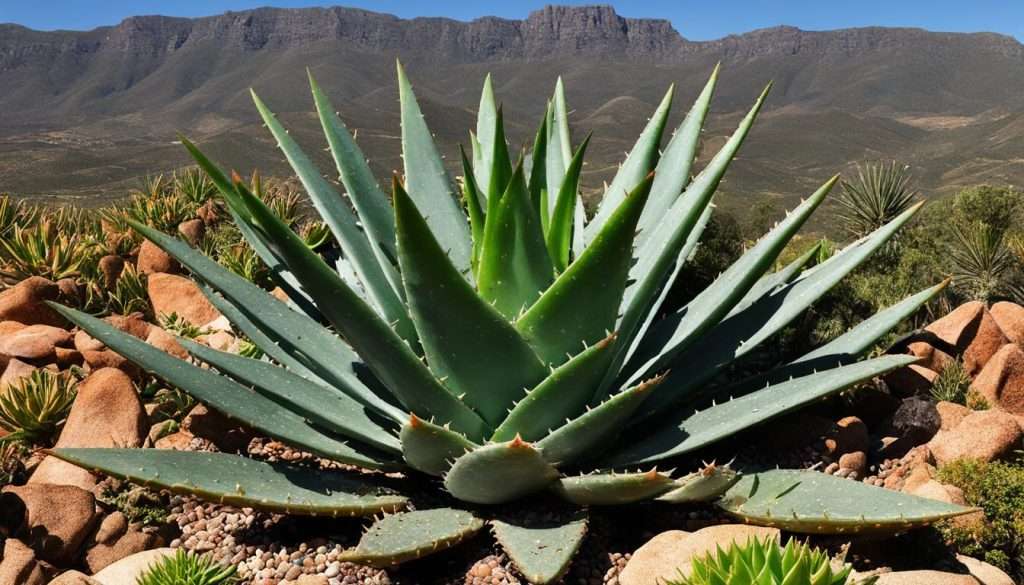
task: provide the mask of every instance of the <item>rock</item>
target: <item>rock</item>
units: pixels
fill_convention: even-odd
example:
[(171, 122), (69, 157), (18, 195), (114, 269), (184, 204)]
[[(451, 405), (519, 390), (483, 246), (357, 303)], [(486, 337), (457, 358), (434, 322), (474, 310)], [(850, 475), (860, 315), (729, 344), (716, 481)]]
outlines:
[(0, 583), (14, 585), (45, 585), (48, 581), (44, 567), (37, 560), (34, 551), (28, 546), (16, 539), (10, 538), (4, 542), (3, 555), (0, 561)]
[(941, 349), (937, 348), (928, 341), (918, 340), (910, 343), (907, 347), (907, 352), (921, 359), (916, 365), (939, 374), (944, 370), (947, 365), (955, 361), (956, 358)]
[(994, 304), (989, 310), (990, 314), (996, 323), (1010, 341), (1017, 344), (1024, 343), (1024, 307), (1012, 302), (1002, 301)]
[[(919, 364), (913, 364), (896, 370), (885, 375), (883, 379), (888, 387), (896, 394), (900, 396), (909, 396), (928, 392), (938, 376), (937, 372)], [(925, 346), (919, 346), (922, 351)]]
[(101, 585), (136, 585), (137, 578), (150, 567), (164, 558), (174, 554), (174, 550), (169, 548), (160, 548), (132, 554), (110, 565), (93, 575), (93, 579)]
[(94, 544), (111, 544), (126, 533), (128, 526), (128, 521), (126, 516), (120, 511), (115, 511), (103, 518), (93, 537)]
[(95, 508), (96, 504), (93, 494), (75, 486), (35, 484), (37, 485), (9, 486), (3, 489), (3, 494), (13, 494), (25, 505), (27, 513), (27, 524), (24, 538), (40, 559), (60, 565), (68, 565), (76, 559), (86, 538), (92, 531), (96, 518)]
[(779, 529), (732, 524), (726, 524), (703, 528), (693, 533), (678, 531), (670, 531), (659, 534), (638, 549), (618, 578), (621, 585), (662, 585), (665, 579), (676, 578), (681, 567), (695, 557), (715, 550), (718, 545), (726, 549), (733, 541), (745, 542), (750, 538), (781, 538)]
[(974, 577), (984, 585), (1014, 585), (1014, 581), (1004, 572), (1000, 569), (990, 564), (974, 558), (963, 555), (957, 555), (957, 560), (963, 564), (973, 577)]
[(203, 326), (222, 316), (205, 297), (193, 281), (187, 278), (170, 274), (160, 273), (150, 275), (147, 285), (147, 289), (155, 315), (169, 315), (173, 313), (196, 326)]
[(79, 284), (75, 278), (67, 277), (58, 280), (56, 283), (58, 289), (61, 302), (67, 303), (78, 304), (84, 301), (84, 285)]
[(825, 444), (826, 451), (833, 456), (839, 456), (846, 453), (859, 451), (866, 452), (870, 445), (870, 440), (867, 426), (856, 416), (848, 416), (836, 422), (836, 426), (832, 435), (826, 439)]
[(973, 411), (962, 405), (946, 401), (939, 401), (935, 406), (940, 419), (940, 430), (951, 430), (958, 426), (961, 421)]
[(237, 353), (238, 347), (238, 339), (229, 332), (221, 330), (222, 331), (216, 331), (208, 335), (203, 336), (200, 340), (210, 347), (217, 350), (226, 352)]
[(178, 227), (178, 231), (191, 245), (196, 246), (202, 241), (205, 233), (205, 225), (202, 219), (197, 218), (182, 222)]
[(0, 353), (17, 358), (33, 360), (42, 360), (53, 357), (57, 346), (70, 343), (72, 338), (71, 333), (63, 329), (48, 325), (37, 324), (25, 327), (11, 334), (0, 337)]
[(53, 301), (58, 299), (60, 291), (56, 283), (34, 275), (22, 281), (13, 287), (0, 293), (0, 321), (12, 320), (28, 325), (40, 324), (44, 325), (59, 326), (65, 325), (66, 321), (55, 311), (45, 304), (45, 301)]
[(158, 449), (177, 450), (188, 450), (193, 439), (194, 435), (186, 431), (179, 431), (162, 437), (156, 440), (153, 446)]
[(98, 262), (98, 267), (104, 278), (104, 283), (108, 288), (112, 288), (116, 283), (124, 269), (125, 263), (124, 259), (116, 255), (105, 255)]
[(143, 241), (140, 247), (136, 264), (137, 270), (140, 274), (148, 275), (160, 273), (176, 274), (180, 272), (181, 268), (178, 262), (156, 245), (147, 239)]
[(200, 206), (196, 213), (197, 217), (203, 221), (207, 226), (212, 225), (219, 220), (219, 214), (216, 202), (212, 199), (205, 202), (202, 206)]
[(53, 363), (57, 365), (62, 370), (66, 369), (72, 366), (78, 366), (82, 365), (84, 358), (80, 352), (74, 349), (61, 347), (56, 347), (54, 352)]
[(989, 361), (972, 382), (971, 389), (979, 394), (992, 406), (997, 406), (1002, 409), (1017, 415), (1024, 415), (1024, 351), (1016, 344), (1011, 343), (1003, 346)]
[(149, 344), (171, 355), (180, 359), (184, 359), (188, 358), (189, 354), (178, 342), (175, 336), (161, 328), (153, 326), (145, 340)]
[(972, 301), (962, 305), (944, 317), (926, 327), (925, 331), (933, 334), (943, 342), (955, 348), (956, 353), (962, 356), (966, 372), (973, 377), (998, 350), (1009, 341), (989, 312), (984, 303), (980, 301)]
[(106, 346), (100, 341), (91, 336), (83, 330), (80, 330), (75, 333), (74, 340), (74, 345), (75, 349), (83, 354), (88, 351), (102, 351)]
[(884, 389), (880, 385), (870, 384), (861, 387), (855, 392), (849, 394), (844, 401), (844, 414), (855, 416), (865, 423), (870, 428), (874, 428), (881, 424), (891, 416), (900, 405), (900, 399), (890, 392)]
[(1010, 455), (1021, 446), (1022, 430), (1014, 416), (1008, 413), (997, 410), (971, 412), (954, 429), (947, 431), (939, 431), (927, 445), (940, 466), (961, 458), (971, 458), (989, 461)]
[(294, 585), (329, 585), (329, 581), (327, 577), (323, 575), (302, 575), (294, 583)]
[(108, 368), (118, 369), (133, 378), (137, 378), (141, 371), (136, 365), (112, 350), (107, 349), (99, 351), (88, 351), (82, 352), (83, 358), (85, 362), (89, 367), (91, 371)]
[[(122, 371), (110, 367), (95, 371), (79, 384), (78, 393), (64, 427), (56, 444), (57, 448), (75, 448), (138, 447), (142, 445), (149, 427), (147, 417), (130, 378)], [(48, 457), (42, 461), (29, 480), (29, 484), (45, 484), (72, 485), (87, 490), (95, 488), (96, 479), (92, 474), (81, 468), (53, 457)]]
[(99, 582), (80, 572), (71, 570), (61, 574), (49, 583), (49, 585), (100, 585)]
[(901, 491), (908, 493), (912, 493), (934, 480), (935, 470), (933, 466), (922, 464), (910, 464), (905, 466), (908, 470), (905, 475), (905, 479)]
[(938, 431), (941, 425), (941, 419), (933, 401), (919, 396), (912, 396), (904, 399), (886, 426), (886, 434), (904, 438), (914, 444), (923, 444), (930, 440)]
[(26, 325), (16, 321), (2, 321), (0, 324), (0, 337), (10, 335), (26, 328)]
[(875, 585), (978, 585), (978, 581), (970, 575), (966, 575), (929, 570), (917, 570), (915, 571), (900, 571), (880, 574)]
[(30, 375), (38, 368), (17, 359), (10, 359), (5, 368), (2, 375), (0, 375), (0, 389), (4, 389), (8, 386), (16, 383), (21, 379)]
[(135, 312), (128, 315), (111, 315), (103, 319), (121, 331), (129, 334), (139, 339), (145, 340), (154, 326), (146, 320), (144, 315), (140, 312)]
[(209, 409), (205, 405), (199, 404), (193, 408), (182, 422), (182, 429), (193, 435), (210, 441), (221, 450), (227, 452), (235, 452), (244, 450), (256, 435), (248, 428), (216, 411)]
[(96, 573), (127, 557), (153, 548), (160, 540), (156, 534), (144, 533), (140, 531), (130, 529), (108, 543), (95, 543), (86, 550), (85, 557), (85, 564), (91, 572)]
[(864, 477), (867, 466), (867, 457), (865, 452), (861, 451), (856, 451), (843, 454), (838, 461), (840, 469), (846, 469), (856, 471), (859, 477)]
[(908, 493), (917, 496), (952, 504), (963, 505), (966, 503), (962, 491), (954, 486), (948, 486), (932, 479), (910, 490), (903, 490)]

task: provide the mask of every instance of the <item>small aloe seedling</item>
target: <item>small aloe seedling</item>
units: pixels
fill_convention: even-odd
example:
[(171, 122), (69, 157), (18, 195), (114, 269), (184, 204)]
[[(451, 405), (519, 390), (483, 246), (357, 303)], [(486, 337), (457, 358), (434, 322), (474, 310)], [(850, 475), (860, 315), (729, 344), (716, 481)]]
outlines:
[[(890, 239), (918, 210), (913, 206), (864, 238), (805, 271), (811, 253), (772, 273), (781, 252), (827, 196), (837, 178), (828, 179), (686, 306), (666, 314), (663, 303), (683, 264), (696, 248), (713, 210), (712, 197), (764, 104), (767, 88), (722, 147), (695, 177), (691, 174), (718, 73), (699, 91), (695, 105), (662, 149), (674, 91), (670, 88), (608, 186), (597, 212), (588, 222), (578, 192), (587, 139), (573, 145), (561, 81), (540, 123), (528, 158), (511, 153), (490, 78), (486, 78), (470, 153), (461, 153), (462, 181), (453, 184), (405, 73), (398, 67), (404, 176), (392, 178), (389, 197), (327, 96), (311, 78), (313, 100), (348, 202), (338, 193), (266, 104), (253, 95), (258, 110), (343, 254), (330, 263), (293, 230), (291, 199), (267, 201), (260, 186), (219, 168), (190, 141), (182, 141), (219, 190), (236, 225), (289, 299), (285, 303), (179, 240), (139, 222), (133, 227), (190, 269), (211, 302), (266, 355), (262, 360), (221, 352), (182, 338), (181, 345), (208, 368), (179, 360), (88, 315), (59, 306), (61, 313), (111, 348), (198, 400), (272, 438), (323, 458), (372, 470), (405, 472), (410, 490), (391, 491), (371, 476), (263, 463), (235, 455), (145, 450), (57, 449), (56, 457), (147, 485), (268, 510), (341, 517), (387, 512), (345, 556), (380, 567), (431, 554), (470, 538), (487, 525), (524, 577), (534, 583), (551, 583), (563, 574), (586, 533), (588, 508), (658, 499), (666, 505), (713, 501), (743, 520), (790, 525), (800, 531), (898, 530), (965, 512), (961, 507), (891, 492), (848, 481), (824, 485), (814, 472), (741, 474), (722, 465), (681, 477), (654, 468), (916, 360), (892, 355), (859, 361), (874, 343), (944, 287), (932, 286), (873, 316), (828, 344), (748, 380), (727, 380), (731, 367), (778, 333)], [(555, 523), (496, 517), (492, 507), (544, 494), (560, 496), (571, 511)], [(460, 507), (427, 509), (402, 494), (445, 490)]]
[(77, 382), (69, 374), (55, 373), (45, 369), (38, 369), (4, 389), (0, 388), (0, 429), (9, 432), (4, 440), (17, 440), (31, 444), (46, 443), (55, 437), (66, 419), (77, 393)]
[(782, 548), (773, 536), (763, 539), (751, 538), (744, 544), (733, 542), (725, 551), (719, 546), (717, 550), (692, 560), (689, 576), (681, 573), (677, 580), (669, 581), (667, 585), (844, 585), (853, 569), (850, 565), (844, 565), (836, 571), (828, 554), (818, 549), (792, 539)]
[(151, 566), (141, 575), (137, 578), (136, 585), (234, 585), (238, 583), (239, 579), (233, 566), (224, 566), (217, 563), (208, 555), (199, 555), (179, 549), (173, 555), (165, 557)]

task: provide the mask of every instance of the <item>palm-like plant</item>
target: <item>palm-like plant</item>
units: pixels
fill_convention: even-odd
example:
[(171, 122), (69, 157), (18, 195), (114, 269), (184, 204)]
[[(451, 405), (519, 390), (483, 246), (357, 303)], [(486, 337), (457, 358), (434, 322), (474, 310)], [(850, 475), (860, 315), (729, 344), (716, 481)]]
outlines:
[(9, 281), (17, 282), (31, 276), (40, 276), (54, 280), (80, 275), (83, 269), (97, 259), (99, 250), (95, 242), (71, 230), (60, 231), (53, 222), (45, 221), (38, 225), (15, 225), (11, 233), (0, 239), (0, 276)]
[(1020, 258), (1014, 251), (1013, 239), (1001, 230), (980, 222), (973, 222), (965, 225), (954, 224), (953, 229), (957, 244), (949, 247), (949, 257), (952, 265), (954, 285), (971, 298), (988, 303), (998, 298), (1024, 299), (1019, 283), (1014, 282), (1014, 277), (1020, 265)]
[(841, 209), (839, 216), (845, 230), (855, 238), (861, 238), (875, 231), (898, 217), (913, 206), (917, 193), (912, 184), (912, 176), (908, 166), (892, 161), (888, 163), (870, 163), (863, 167), (857, 164), (857, 179), (852, 182), (842, 181), (842, 194), (837, 199)]
[(66, 420), (77, 392), (77, 380), (65, 373), (55, 373), (45, 369), (39, 369), (0, 390), (0, 430), (6, 431), (3, 441), (20, 441), (30, 444), (46, 443), (55, 437)]
[[(345, 255), (330, 267), (237, 174), (229, 178), (188, 141), (183, 142), (218, 186), (237, 225), (294, 303), (290, 307), (176, 239), (139, 223), (135, 228), (192, 270), (209, 299), (270, 358), (253, 360), (180, 340), (210, 370), (180, 361), (89, 316), (63, 307), (60, 311), (102, 342), (200, 400), (270, 436), (325, 458), (373, 470), (403, 470), (421, 489), (444, 488), (461, 508), (419, 509), (383, 517), (344, 558), (377, 565), (394, 564), (449, 547), (481, 529), (490, 504), (508, 503), (548, 491), (582, 509), (554, 525), (490, 518), (496, 537), (531, 583), (549, 583), (565, 570), (587, 527), (582, 508), (657, 499), (670, 503), (712, 501), (743, 519), (808, 532), (897, 531), (964, 511), (960, 508), (810, 472), (780, 470), (743, 474), (714, 464), (682, 478), (665, 471), (619, 471), (682, 456), (914, 360), (908, 356), (887, 356), (856, 363), (875, 341), (942, 288), (933, 286), (878, 314), (821, 348), (750, 380), (722, 379), (728, 368), (776, 333), (887, 241), (918, 209), (908, 210), (874, 233), (805, 272), (807, 254), (776, 272), (767, 271), (836, 181), (826, 182), (685, 307), (657, 320), (665, 294), (709, 221), (713, 193), (762, 107), (763, 94), (710, 164), (691, 181), (690, 172), (718, 73), (714, 74), (663, 152), (658, 151), (673, 94), (670, 89), (610, 185), (594, 218), (586, 222), (577, 189), (587, 140), (573, 150), (560, 81), (532, 146), (531, 173), (510, 155), (489, 79), (485, 82), (471, 158), (463, 153), (462, 210), (404, 72), (399, 68), (405, 179), (392, 182), (393, 212), (351, 135), (315, 81), (312, 92), (328, 143), (353, 207), (337, 194), (261, 100), (256, 106)], [(135, 481), (240, 505), (293, 513), (345, 516), (399, 511), (410, 498), (375, 483), (371, 477), (267, 463), (233, 455), (166, 451), (59, 449), (57, 457)]]

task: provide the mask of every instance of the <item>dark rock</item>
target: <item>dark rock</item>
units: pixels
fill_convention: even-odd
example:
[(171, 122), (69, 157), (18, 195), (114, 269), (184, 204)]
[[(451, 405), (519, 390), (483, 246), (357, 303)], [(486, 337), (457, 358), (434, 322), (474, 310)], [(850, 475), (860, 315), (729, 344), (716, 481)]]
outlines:
[(913, 396), (904, 399), (901, 404), (887, 424), (887, 433), (907, 440), (916, 445), (926, 443), (939, 431), (942, 421), (934, 401), (921, 397)]

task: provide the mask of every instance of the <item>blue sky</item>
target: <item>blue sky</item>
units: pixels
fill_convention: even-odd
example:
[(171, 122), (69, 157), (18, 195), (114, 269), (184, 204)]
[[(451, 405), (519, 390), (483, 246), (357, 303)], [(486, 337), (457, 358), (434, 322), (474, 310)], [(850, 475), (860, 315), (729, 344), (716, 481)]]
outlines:
[[(820, 30), (871, 25), (920, 27), (932, 30), (969, 32), (984, 31), (999, 32), (1024, 39), (1024, 2), (1016, 0), (650, 0), (629, 2), (604, 0), (624, 16), (667, 18), (685, 37), (695, 40), (713, 39), (733, 33), (782, 24), (787, 24), (810, 30)], [(116, 23), (125, 17), (140, 14), (160, 14), (182, 16), (200, 16), (261, 6), (300, 7), (340, 4), (395, 14), (402, 17), (443, 16), (464, 20), (486, 15), (520, 18), (550, 2), (526, 0), (477, 0), (472, 2), (449, 0), (400, 0), (321, 2), (301, 0), (0, 0), (0, 22), (13, 22), (38, 29), (87, 29)], [(588, 4), (599, 3), (563, 0), (562, 4)]]

